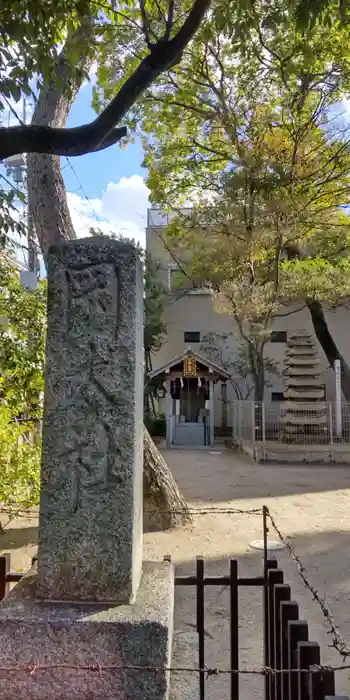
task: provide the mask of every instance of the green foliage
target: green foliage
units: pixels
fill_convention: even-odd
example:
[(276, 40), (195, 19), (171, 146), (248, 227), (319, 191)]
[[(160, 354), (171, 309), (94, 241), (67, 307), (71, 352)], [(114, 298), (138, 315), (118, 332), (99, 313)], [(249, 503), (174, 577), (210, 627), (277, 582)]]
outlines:
[(46, 283), (41, 281), (35, 291), (28, 291), (21, 283), (18, 271), (12, 264), (3, 259), (0, 268), (0, 364), (1, 370), (0, 393), (2, 405), (9, 409), (13, 419), (23, 416), (32, 419), (41, 418), (42, 410), (42, 399), (44, 382), (43, 375), (45, 352), (46, 307)]
[(164, 416), (152, 417), (146, 414), (144, 418), (144, 422), (145, 426), (152, 437), (166, 437), (166, 421)]
[(350, 293), (350, 261), (346, 258), (339, 260), (326, 259), (320, 256), (303, 260), (298, 260), (284, 261), (281, 265), (281, 270), (283, 285), (283, 291), (285, 300), (289, 299), (293, 302), (306, 300), (315, 301), (319, 300), (326, 301), (328, 307), (335, 308), (344, 300), (348, 298)]
[[(10, 409), (0, 404), (0, 468), (1, 472), (0, 487), (0, 503), (5, 510), (7, 518), (11, 520), (39, 503), (41, 446), (38, 434), (38, 429), (35, 424), (27, 422), (25, 424), (19, 423), (14, 420)], [(32, 440), (34, 435), (36, 439)]]
[(163, 321), (163, 308), (165, 291), (162, 284), (157, 280), (157, 274), (159, 267), (158, 263), (152, 259), (151, 254), (145, 253), (145, 274), (144, 283), (145, 287), (144, 308), (144, 349), (147, 356), (160, 349), (166, 331), (166, 327)]
[(144, 267), (145, 271), (144, 318), (144, 341), (145, 363), (145, 375), (144, 398), (145, 415), (155, 415), (158, 390), (161, 384), (157, 378), (150, 380), (148, 376), (149, 372), (152, 371), (152, 354), (161, 348), (166, 331), (166, 327), (163, 321), (164, 289), (162, 285), (157, 278), (158, 265), (147, 252), (145, 254), (145, 262)]
[[(255, 387), (255, 379), (252, 373), (246, 344), (241, 342), (235, 338), (233, 333), (211, 333), (205, 335), (199, 351), (210, 359), (223, 367), (230, 375), (230, 382), (237, 400), (246, 400), (253, 394)], [(271, 358), (264, 356), (263, 361), (264, 382), (266, 388), (272, 386), (271, 379), (274, 376), (279, 375), (278, 363)], [(236, 348), (232, 355), (232, 347)]]
[[(0, 9), (1, 42), (0, 51), (0, 112), (8, 107), (8, 100), (19, 101), (23, 95), (35, 97), (38, 88), (54, 83), (58, 86), (57, 63), (64, 45), (69, 74), (73, 77), (78, 69), (83, 71), (84, 77), (89, 77), (83, 65), (85, 58), (98, 59), (100, 79), (102, 83), (108, 79), (110, 68), (106, 47), (112, 48), (118, 53), (122, 72), (124, 59), (126, 63), (125, 75), (137, 66), (138, 61), (132, 65), (130, 58), (136, 41), (143, 57), (148, 51), (146, 33), (144, 29), (138, 0), (103, 0), (103, 2), (92, 2), (85, 0), (3, 0)], [(147, 0), (144, 7), (153, 26), (150, 36), (155, 38), (154, 32), (161, 27), (163, 20), (162, 11), (170, 4), (164, 1), (160, 10), (158, 1)], [(178, 3), (174, 2), (177, 10)]]
[(0, 501), (5, 509), (9, 520), (39, 503), (41, 448), (39, 430), (39, 423), (42, 413), (44, 351), (46, 320), (46, 285), (42, 282), (36, 291), (30, 293), (21, 284), (18, 271), (11, 262), (3, 258), (0, 267), (0, 366), (1, 370), (0, 389)]
[[(97, 86), (94, 90), (93, 106), (98, 111), (105, 107), (133, 73), (144, 58), (148, 55), (150, 46), (160, 40), (167, 41), (173, 37), (183, 24), (186, 17), (193, 6), (193, 0), (148, 0), (144, 1), (145, 15), (141, 12), (141, 3), (137, 0), (119, 3), (115, 12), (117, 31), (115, 26), (105, 26), (103, 32), (103, 42), (100, 48), (100, 57), (97, 75)], [(136, 126), (138, 120), (136, 104), (128, 113), (127, 118), (132, 128)]]
[[(152, 201), (177, 214), (167, 233), (168, 243), (178, 258), (189, 261), (183, 267), (194, 285), (206, 280), (212, 284), (218, 310), (231, 316), (245, 347), (246, 361), (255, 383), (256, 397), (261, 395), (265, 381), (264, 350), (269, 338), (273, 320), (288, 304), (311, 299), (334, 304), (334, 289), (338, 301), (349, 293), (348, 266), (342, 257), (349, 244), (350, 220), (345, 208), (348, 204), (350, 165), (350, 130), (340, 115), (343, 96), (349, 88), (349, 54), (346, 23), (334, 3), (318, 3), (318, 9), (309, 3), (308, 17), (303, 17), (301, 4), (282, 0), (243, 3), (237, 2), (223, 3), (218, 0), (190, 46), (185, 50), (182, 61), (150, 88), (138, 110), (140, 128), (144, 138), (145, 158)], [(191, 215), (180, 210), (185, 203), (192, 206)], [(334, 13), (331, 27), (326, 20), (327, 13)]]
[[(5, 109), (7, 105), (6, 97), (16, 102), (20, 100), (23, 93), (29, 96), (33, 94), (33, 86), (32, 81), (35, 75), (39, 83), (43, 82), (48, 83), (54, 76), (52, 71), (59, 52), (59, 47), (64, 43), (67, 32), (73, 33), (84, 17), (88, 17), (91, 12), (91, 3), (86, 0), (34, 0), (3, 0), (0, 9), (1, 42), (0, 55), (0, 110)], [(106, 0), (106, 7), (112, 3)]]
[(11, 234), (15, 233), (22, 237), (25, 233), (25, 226), (18, 216), (19, 212), (14, 202), (16, 196), (23, 196), (21, 192), (13, 190), (6, 192), (0, 188), (0, 227), (1, 237), (0, 242), (3, 247), (6, 243), (7, 247), (11, 247), (11, 243), (10, 238)]
[(331, 27), (334, 21), (338, 21), (345, 25), (349, 22), (349, 5), (348, 0), (300, 0), (295, 7), (295, 16), (297, 28), (300, 29), (313, 27), (317, 21), (321, 21), (326, 26)]

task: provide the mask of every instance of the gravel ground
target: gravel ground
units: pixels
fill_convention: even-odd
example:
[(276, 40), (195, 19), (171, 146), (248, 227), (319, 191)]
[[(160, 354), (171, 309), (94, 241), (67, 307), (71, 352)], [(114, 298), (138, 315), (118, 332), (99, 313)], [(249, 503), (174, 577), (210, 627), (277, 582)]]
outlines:
[[(325, 595), (344, 638), (350, 643), (350, 545), (349, 534), (350, 466), (266, 465), (256, 464), (247, 457), (228, 450), (218, 448), (215, 454), (202, 450), (164, 450), (163, 454), (187, 500), (196, 508), (249, 509), (268, 505), (283, 535), (288, 536), (306, 568), (309, 579), (319, 592)], [(249, 547), (251, 540), (262, 539), (262, 519), (260, 515), (213, 514), (197, 515), (193, 524), (180, 530), (158, 533), (146, 533), (144, 539), (144, 558), (150, 560), (160, 559), (170, 553), (179, 575), (194, 572), (196, 555), (205, 556), (207, 574), (226, 573), (228, 566), (227, 557), (238, 557), (240, 576), (258, 576), (262, 567), (262, 553)], [(279, 564), (285, 573), (285, 581), (292, 586), (293, 598), (299, 602), (301, 614), (309, 623), (310, 639), (321, 643), (323, 663), (341, 664), (341, 657), (329, 646), (330, 641), (321, 611), (300, 579), (295, 564), (285, 549), (277, 553)], [(262, 663), (262, 593), (258, 588), (240, 588), (240, 667), (259, 667)], [(206, 662), (208, 666), (228, 667), (229, 636), (227, 591), (217, 588), (206, 589)], [(12, 552), (13, 569), (27, 569), (36, 550), (37, 524), (34, 518), (17, 521), (0, 536), (0, 549)], [(178, 638), (194, 631), (195, 617), (195, 592), (190, 588), (176, 588), (175, 626)], [(228, 697), (228, 677), (220, 676), (207, 679), (207, 700), (224, 700)], [(240, 679), (241, 698), (262, 698), (262, 678), (245, 676)], [(350, 691), (350, 675), (346, 670), (337, 674), (336, 695), (347, 695)]]

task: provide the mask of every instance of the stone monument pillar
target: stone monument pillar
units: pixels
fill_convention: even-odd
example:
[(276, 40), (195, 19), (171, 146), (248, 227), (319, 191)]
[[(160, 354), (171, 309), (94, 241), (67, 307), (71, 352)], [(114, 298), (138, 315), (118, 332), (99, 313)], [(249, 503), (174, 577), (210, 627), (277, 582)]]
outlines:
[(53, 250), (49, 258), (48, 323), (42, 469), (38, 562), (38, 596), (43, 599), (130, 602), (134, 597), (140, 581), (142, 547), (143, 390), (143, 325), (141, 265), (133, 248), (103, 237), (76, 242)]
[(139, 665), (166, 668), (170, 663), (173, 603), (173, 581), (171, 565), (142, 563), (143, 405), (143, 346), (142, 271), (138, 254), (133, 246), (102, 237), (65, 242), (51, 249), (48, 261), (48, 325), (39, 532), (38, 567), (21, 581), (0, 606), (0, 667), (19, 670), (0, 671), (0, 695), (10, 700), (54, 700), (68, 697), (72, 700), (167, 699), (169, 690), (168, 672), (118, 671), (117, 667)]

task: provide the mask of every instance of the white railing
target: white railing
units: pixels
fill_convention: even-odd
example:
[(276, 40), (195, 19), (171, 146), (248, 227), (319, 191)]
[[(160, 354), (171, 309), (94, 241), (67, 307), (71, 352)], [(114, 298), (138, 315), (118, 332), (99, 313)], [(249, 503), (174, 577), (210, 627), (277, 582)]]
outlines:
[(198, 225), (205, 226), (208, 220), (206, 212), (201, 212), (191, 207), (183, 207), (173, 211), (165, 213), (160, 208), (150, 208), (147, 212), (147, 227), (151, 229), (165, 227), (167, 226), (176, 219), (183, 223), (185, 223), (187, 219), (192, 223), (196, 222)]
[(298, 403), (296, 406), (291, 403), (274, 403), (247, 401), (235, 401), (230, 404), (230, 413), (232, 417), (232, 437), (238, 444), (247, 443), (254, 443), (275, 445), (279, 443), (294, 445), (349, 445), (350, 451), (350, 403), (342, 403), (340, 415), (335, 402)]
[(181, 208), (178, 212), (174, 212), (164, 213), (161, 209), (157, 208), (151, 208), (147, 210), (147, 224), (148, 228), (152, 228), (165, 227), (175, 219), (179, 214), (185, 217), (191, 217), (192, 208), (188, 207), (189, 208)]

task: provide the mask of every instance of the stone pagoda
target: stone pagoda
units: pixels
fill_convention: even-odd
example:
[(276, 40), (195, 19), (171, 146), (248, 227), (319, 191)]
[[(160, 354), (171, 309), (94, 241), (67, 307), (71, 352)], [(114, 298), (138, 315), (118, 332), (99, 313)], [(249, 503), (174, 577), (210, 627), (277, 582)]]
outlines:
[(287, 349), (284, 362), (285, 368), (283, 372), (286, 379), (286, 389), (284, 393), (284, 401), (281, 406), (281, 413), (282, 441), (296, 444), (321, 443), (327, 441), (328, 433), (327, 407), (325, 401), (325, 389), (321, 378), (322, 370), (320, 366), (315, 342), (311, 335), (303, 331), (291, 335), (287, 344)]

